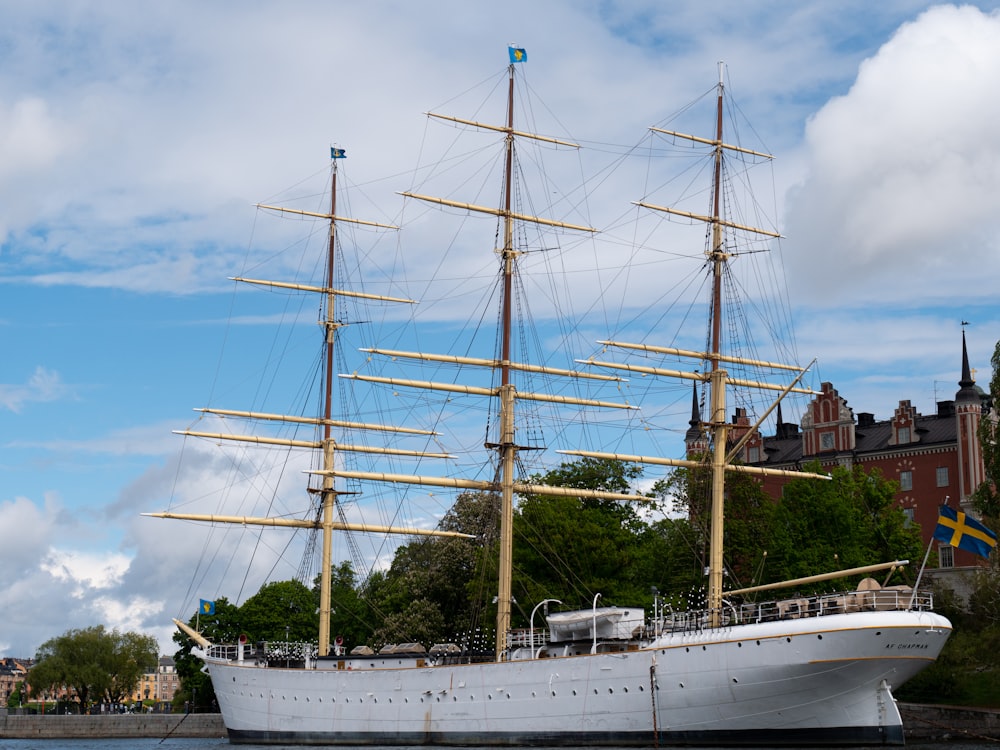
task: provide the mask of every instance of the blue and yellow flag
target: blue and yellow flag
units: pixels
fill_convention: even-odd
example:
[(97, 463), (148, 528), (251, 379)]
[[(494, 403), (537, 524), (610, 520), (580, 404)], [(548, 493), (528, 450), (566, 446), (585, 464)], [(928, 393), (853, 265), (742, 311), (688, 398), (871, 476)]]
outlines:
[(346, 150), (342, 148), (337, 148), (331, 147), (331, 159), (337, 159), (346, 158)]
[(215, 601), (205, 600), (200, 600), (199, 613), (206, 615), (215, 615)]
[(932, 537), (952, 546), (968, 551), (983, 557), (988, 557), (990, 553), (997, 545), (997, 534), (963, 512), (953, 509), (948, 506), (941, 506), (939, 510), (939, 520)]
[(510, 63), (519, 63), (527, 61), (527, 55), (525, 49), (511, 46), (509, 48), (509, 55)]

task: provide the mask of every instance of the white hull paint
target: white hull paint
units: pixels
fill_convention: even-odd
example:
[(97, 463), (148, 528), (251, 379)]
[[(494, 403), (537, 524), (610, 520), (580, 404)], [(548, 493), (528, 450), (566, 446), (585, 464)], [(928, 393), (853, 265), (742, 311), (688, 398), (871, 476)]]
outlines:
[(293, 669), (205, 658), (217, 697), (232, 742), (352, 745), (649, 745), (656, 742), (710, 745), (903, 744), (903, 729), (890, 691), (936, 659), (952, 628), (946, 619), (931, 612), (889, 611), (855, 613), (753, 624), (664, 635), (636, 650), (480, 664), (367, 668), (357, 661), (339, 670), (337, 660), (320, 662), (319, 668)]

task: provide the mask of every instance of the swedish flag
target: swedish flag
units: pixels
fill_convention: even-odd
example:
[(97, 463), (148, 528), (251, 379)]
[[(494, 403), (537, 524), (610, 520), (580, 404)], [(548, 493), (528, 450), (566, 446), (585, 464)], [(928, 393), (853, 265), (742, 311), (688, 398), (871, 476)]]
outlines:
[(527, 59), (527, 55), (525, 49), (512, 46), (509, 46), (509, 55), (510, 63), (516, 63), (525, 62)]
[(990, 553), (997, 545), (997, 534), (963, 512), (953, 509), (948, 506), (940, 506), (938, 522), (934, 532), (933, 537), (954, 547), (966, 550), (983, 557), (988, 557)]
[(215, 600), (205, 600), (200, 600), (199, 613), (206, 615), (215, 615)]

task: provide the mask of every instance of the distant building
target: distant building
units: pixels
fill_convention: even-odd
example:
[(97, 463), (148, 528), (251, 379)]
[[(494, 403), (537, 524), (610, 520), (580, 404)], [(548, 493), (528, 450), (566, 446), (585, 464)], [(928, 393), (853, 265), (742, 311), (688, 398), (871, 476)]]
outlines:
[(12, 658), (0, 658), (0, 707), (6, 707), (10, 698), (17, 690), (18, 684), (24, 681), (28, 671), (33, 664), (33, 660)]
[(136, 690), (129, 699), (133, 702), (151, 700), (160, 703), (170, 703), (180, 687), (179, 676), (176, 670), (174, 661), (172, 657), (164, 655), (160, 657), (156, 668), (143, 674)]
[[(742, 449), (741, 460), (747, 464), (778, 469), (796, 469), (815, 461), (825, 469), (860, 465), (867, 471), (878, 468), (884, 477), (899, 483), (896, 501), (910, 520), (920, 524), (925, 545), (930, 543), (937, 523), (939, 506), (945, 502), (975, 517), (969, 497), (985, 479), (985, 470), (977, 432), (982, 419), (997, 419), (990, 396), (977, 387), (972, 376), (963, 331), (961, 375), (954, 400), (938, 401), (935, 414), (924, 416), (907, 400), (900, 400), (889, 419), (877, 421), (872, 413), (855, 414), (831, 383), (821, 383), (821, 394), (814, 398), (799, 424), (783, 422), (779, 404), (776, 434), (769, 436), (753, 435)], [(938, 573), (980, 565), (981, 559), (970, 553), (935, 541), (940, 567)], [(694, 402), (691, 427), (686, 436), (688, 455), (704, 453), (708, 447)], [(729, 436), (735, 442), (749, 431), (751, 423), (744, 409), (736, 409)], [(767, 495), (778, 498), (787, 479), (768, 477), (761, 483)]]

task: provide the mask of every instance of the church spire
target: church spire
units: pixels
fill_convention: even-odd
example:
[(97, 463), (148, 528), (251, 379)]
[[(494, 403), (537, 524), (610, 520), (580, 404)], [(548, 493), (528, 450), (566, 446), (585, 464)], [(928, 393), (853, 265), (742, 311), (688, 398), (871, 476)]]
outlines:
[(982, 401), (970, 369), (963, 322), (962, 343), (962, 374), (959, 383), (960, 388), (955, 397), (957, 432), (960, 507), (966, 508), (971, 495), (985, 479), (985, 472), (981, 447), (978, 434), (982, 415)]
[(692, 407), (691, 418), (689, 422), (690, 427), (685, 434), (685, 440), (687, 455), (691, 456), (703, 454), (708, 450), (708, 441), (705, 432), (703, 431), (698, 398), (697, 383), (692, 383)]
[(962, 337), (962, 371), (961, 378), (959, 382), (960, 390), (957, 392), (955, 400), (962, 403), (970, 402), (979, 400), (979, 393), (975, 386), (975, 381), (972, 376), (968, 357), (965, 333), (963, 328)]

